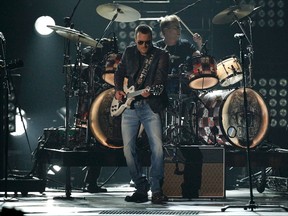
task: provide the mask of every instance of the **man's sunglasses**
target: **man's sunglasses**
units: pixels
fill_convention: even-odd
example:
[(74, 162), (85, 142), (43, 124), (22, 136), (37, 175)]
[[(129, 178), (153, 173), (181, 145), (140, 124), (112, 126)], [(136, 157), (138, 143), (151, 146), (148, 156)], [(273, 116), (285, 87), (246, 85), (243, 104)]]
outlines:
[(140, 41), (142, 40), (138, 41), (137, 42), (138, 45), (143, 45), (145, 42), (145, 46), (146, 45), (150, 46), (152, 42), (151, 40), (147, 41)]

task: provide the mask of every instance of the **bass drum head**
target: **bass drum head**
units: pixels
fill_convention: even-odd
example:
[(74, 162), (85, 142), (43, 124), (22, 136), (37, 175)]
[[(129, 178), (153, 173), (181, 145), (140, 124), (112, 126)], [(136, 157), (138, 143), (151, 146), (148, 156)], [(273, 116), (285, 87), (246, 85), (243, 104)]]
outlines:
[[(222, 124), (222, 128), (230, 142), (239, 147), (243, 148), (247, 148), (247, 133), (245, 117), (244, 96), (243, 97), (244, 88), (239, 88), (228, 95), (225, 101), (221, 110)], [(247, 113), (249, 141), (249, 147), (252, 148), (256, 147), (264, 138), (268, 130), (269, 120), (269, 116), (267, 107), (263, 99), (260, 94), (250, 88), (246, 88), (247, 102)]]
[[(199, 99), (197, 105), (197, 109), (193, 109), (194, 115), (191, 121), (195, 124), (192, 126), (194, 131), (199, 138), (209, 145), (218, 144), (228, 146), (235, 146), (241, 148), (247, 148), (246, 127), (246, 122), (244, 116), (244, 106), (243, 87), (236, 90), (217, 90), (205, 93), (199, 96)], [(249, 147), (252, 148), (256, 147), (264, 138), (267, 132), (269, 123), (269, 119), (267, 107), (261, 96), (256, 92), (250, 88), (246, 88), (248, 117)], [(197, 123), (197, 130), (196, 127), (196, 121)]]
[(121, 115), (116, 117), (111, 117), (110, 112), (110, 108), (115, 92), (114, 88), (111, 88), (104, 91), (97, 96), (92, 103), (89, 114), (89, 123), (90, 129), (92, 133), (98, 142), (104, 146), (115, 149), (119, 148), (123, 148), (123, 144), (121, 130)]

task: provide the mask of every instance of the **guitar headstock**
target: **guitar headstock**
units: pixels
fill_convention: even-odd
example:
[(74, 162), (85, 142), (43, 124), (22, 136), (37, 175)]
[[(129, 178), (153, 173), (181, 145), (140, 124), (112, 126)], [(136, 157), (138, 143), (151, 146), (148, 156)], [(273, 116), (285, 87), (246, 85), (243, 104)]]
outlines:
[(150, 87), (149, 92), (153, 94), (154, 95), (158, 96), (159, 95), (163, 92), (164, 88), (164, 85), (160, 84), (162, 85), (157, 85)]

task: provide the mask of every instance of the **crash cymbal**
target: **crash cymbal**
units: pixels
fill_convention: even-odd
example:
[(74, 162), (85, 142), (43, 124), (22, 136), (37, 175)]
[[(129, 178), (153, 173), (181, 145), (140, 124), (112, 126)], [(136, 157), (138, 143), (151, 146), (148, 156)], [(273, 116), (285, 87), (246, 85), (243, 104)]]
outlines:
[(112, 20), (115, 15), (117, 14), (115, 21), (118, 22), (131, 22), (139, 20), (140, 16), (141, 17), (140, 13), (136, 10), (130, 7), (124, 5), (108, 3), (108, 4), (99, 5), (96, 9), (96, 12), (101, 16), (109, 20)]
[(245, 5), (241, 5), (231, 6), (228, 8), (222, 11), (215, 16), (214, 17), (211, 21), (215, 24), (225, 24), (230, 23), (236, 20), (238, 20), (242, 18), (247, 16), (253, 11), (254, 7), (253, 5), (243, 4)]
[(104, 46), (100, 43), (96, 43), (98, 42), (92, 38), (88, 35), (84, 33), (71, 28), (54, 25), (46, 25), (53, 30), (58, 34), (61, 36), (73, 41), (78, 41), (86, 45), (88, 45), (94, 47), (97, 45), (97, 48), (101, 48)]

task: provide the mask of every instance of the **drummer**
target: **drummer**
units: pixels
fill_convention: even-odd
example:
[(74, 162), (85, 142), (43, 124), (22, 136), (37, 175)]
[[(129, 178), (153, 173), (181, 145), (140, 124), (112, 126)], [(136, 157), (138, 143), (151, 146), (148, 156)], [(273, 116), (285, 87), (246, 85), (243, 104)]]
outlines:
[[(193, 33), (193, 39), (196, 45), (196, 46), (185, 39), (181, 39), (181, 31), (180, 18), (176, 15), (168, 15), (161, 18), (160, 22), (160, 26), (162, 39), (156, 42), (156, 46), (166, 49), (170, 54), (171, 66), (171, 70), (168, 76), (172, 79), (178, 77), (179, 73), (179, 66), (194, 56), (199, 56), (202, 45), (202, 37), (197, 33)], [(168, 88), (171, 87), (168, 90), (168, 94), (178, 93), (178, 82), (172, 82), (171, 85), (168, 83)]]

